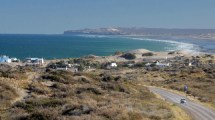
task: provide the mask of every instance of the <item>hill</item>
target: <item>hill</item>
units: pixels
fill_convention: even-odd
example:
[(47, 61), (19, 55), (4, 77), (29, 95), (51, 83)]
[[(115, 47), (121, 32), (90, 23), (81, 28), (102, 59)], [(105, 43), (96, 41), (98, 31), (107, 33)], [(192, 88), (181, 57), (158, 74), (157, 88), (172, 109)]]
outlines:
[(113, 28), (106, 28), (88, 29), (74, 30), (70, 30), (64, 31), (64, 34), (68, 35), (69, 34), (86, 34), (103, 35), (133, 35), (150, 36), (154, 36), (171, 37), (185, 37), (192, 38), (209, 39), (215, 39), (215, 29), (181, 29), (173, 28), (175, 29), (161, 28), (143, 28), (145, 27), (139, 28), (134, 28), (136, 27), (131, 28), (119, 27)]

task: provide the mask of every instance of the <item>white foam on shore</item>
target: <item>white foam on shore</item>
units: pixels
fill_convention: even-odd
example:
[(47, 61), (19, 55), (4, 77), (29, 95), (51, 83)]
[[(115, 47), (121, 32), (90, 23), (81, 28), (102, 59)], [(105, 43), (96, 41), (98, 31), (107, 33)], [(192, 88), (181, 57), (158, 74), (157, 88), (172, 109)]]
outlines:
[(89, 38), (111, 38), (109, 36), (101, 35), (75, 35), (77, 36)]
[(200, 47), (197, 45), (189, 43), (180, 42), (172, 40), (167, 40), (157, 39), (141, 38), (123, 37), (125, 36), (117, 36), (101, 35), (76, 35), (78, 36), (90, 38), (120, 38), (131, 39), (136, 40), (151, 41), (166, 43), (170, 44), (170, 47), (166, 46), (164, 49), (166, 50), (164, 51), (183, 51), (189, 53), (193, 55), (197, 55), (201, 53), (200, 51)]
[(127, 38), (129, 39), (140, 40), (149, 41), (153, 41), (167, 43), (171, 45), (173, 47), (165, 47), (164, 49), (167, 51), (184, 51), (191, 54), (195, 55), (200, 54), (200, 47), (198, 45), (187, 43), (181, 42), (170, 40), (160, 40), (156, 39), (140, 38)]

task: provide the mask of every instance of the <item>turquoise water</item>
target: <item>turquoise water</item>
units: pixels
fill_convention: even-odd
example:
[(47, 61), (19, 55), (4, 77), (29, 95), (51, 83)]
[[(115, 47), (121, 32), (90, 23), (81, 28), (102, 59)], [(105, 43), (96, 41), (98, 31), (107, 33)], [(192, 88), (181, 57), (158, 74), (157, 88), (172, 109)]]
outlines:
[(118, 50), (123, 51), (138, 49), (142, 48), (154, 51), (168, 51), (178, 49), (184, 49), (185, 46), (187, 48), (194, 47), (190, 44), (188, 44), (170, 41), (155, 40), (145, 39), (138, 39), (121, 37), (111, 36), (99, 36), (89, 35), (83, 36), (73, 35), (67, 36), (69, 35), (0, 35), (0, 55), (6, 55), (23, 59), (27, 57), (42, 57), (47, 59), (60, 58), (82, 57), (91, 54), (103, 56), (114, 54), (114, 52)]

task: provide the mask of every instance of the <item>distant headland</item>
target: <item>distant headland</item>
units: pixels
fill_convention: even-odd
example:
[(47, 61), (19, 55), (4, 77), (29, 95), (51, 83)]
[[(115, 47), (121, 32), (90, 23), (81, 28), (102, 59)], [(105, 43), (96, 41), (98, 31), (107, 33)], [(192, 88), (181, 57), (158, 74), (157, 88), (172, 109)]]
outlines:
[(103, 28), (89, 29), (89, 28), (78, 30), (70, 30), (64, 31), (64, 34), (68, 35), (69, 34), (85, 34), (104, 35), (124, 35), (143, 36), (150, 36), (165, 37), (172, 38), (170, 37), (179, 38), (184, 38), (203, 39), (210, 39), (215, 40), (215, 29), (185, 29), (171, 28), (173, 29), (167, 28), (146, 28), (142, 27), (138, 28), (134, 27), (129, 28), (125, 27), (111, 27), (107, 28)]

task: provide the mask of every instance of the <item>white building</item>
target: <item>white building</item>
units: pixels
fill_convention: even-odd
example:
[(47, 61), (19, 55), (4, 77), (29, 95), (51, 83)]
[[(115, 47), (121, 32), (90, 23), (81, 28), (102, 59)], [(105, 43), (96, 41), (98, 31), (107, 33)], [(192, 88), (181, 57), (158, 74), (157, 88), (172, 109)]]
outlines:
[(117, 64), (115, 63), (111, 63), (107, 65), (106, 68), (108, 69), (117, 68)]
[(170, 63), (160, 63), (158, 60), (156, 63), (156, 66), (163, 67), (169, 67), (170, 65)]
[(114, 68), (118, 66), (117, 65), (116, 63), (112, 63), (111, 62), (110, 67)]
[(145, 66), (147, 67), (151, 66), (151, 63), (146, 63)]
[(128, 65), (128, 67), (133, 67), (135, 65), (131, 63), (130, 63), (126, 65)]
[(26, 58), (26, 63), (29, 65), (43, 65), (44, 63), (44, 59), (42, 58)]
[(0, 63), (11, 63), (12, 61), (8, 56), (2, 55), (4, 56), (0, 56)]
[(11, 58), (11, 61), (14, 62), (19, 62), (20, 60), (16, 58)]

